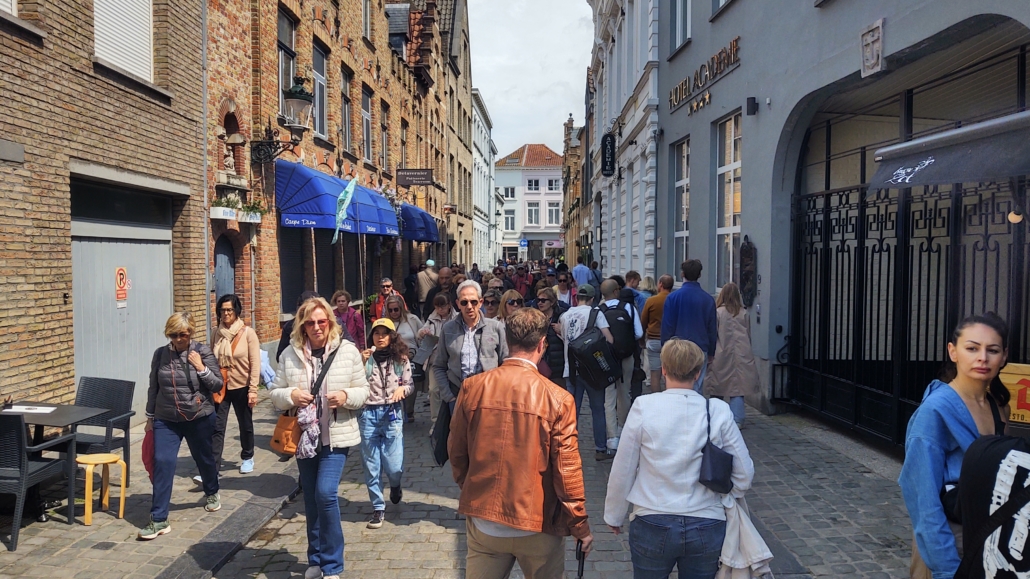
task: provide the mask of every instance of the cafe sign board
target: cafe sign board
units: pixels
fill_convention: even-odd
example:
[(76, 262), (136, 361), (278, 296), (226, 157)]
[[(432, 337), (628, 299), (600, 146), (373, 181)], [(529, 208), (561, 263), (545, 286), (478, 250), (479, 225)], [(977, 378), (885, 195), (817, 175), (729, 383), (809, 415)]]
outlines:
[(1010, 422), (1019, 423), (1030, 426), (1030, 365), (1009, 363), (1001, 370), (999, 377), (1011, 394), (1011, 399), (1009, 403), (1010, 414), (1009, 418)]
[(740, 36), (731, 40), (728, 46), (723, 48), (696, 69), (693, 74), (685, 77), (671, 89), (669, 98), (670, 112), (689, 104), (689, 110), (691, 114), (711, 102), (710, 86), (740, 66), (739, 46)]

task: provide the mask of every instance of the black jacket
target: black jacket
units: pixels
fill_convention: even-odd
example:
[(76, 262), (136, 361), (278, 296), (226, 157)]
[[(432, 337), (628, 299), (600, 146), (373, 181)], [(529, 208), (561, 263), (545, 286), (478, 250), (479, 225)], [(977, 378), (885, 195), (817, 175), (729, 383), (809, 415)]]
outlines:
[[(549, 324), (547, 334), (547, 347), (543, 357), (551, 368), (551, 378), (561, 378), (564, 371), (565, 359), (565, 346), (564, 342), (557, 334), (553, 328)], [(560, 316), (570, 308), (562, 302), (558, 302), (555, 308), (552, 309), (552, 315), (548, 324), (558, 323)]]
[[(181, 352), (174, 352), (169, 345), (163, 345), (155, 351), (152, 360), (146, 412), (148, 418), (152, 417), (168, 422), (184, 422), (207, 416), (214, 412), (212, 394), (221, 390), (223, 381), (216, 357), (207, 345), (197, 342), (191, 342), (188, 350)], [(207, 370), (201, 375), (187, 360), (189, 351), (198, 351)]]

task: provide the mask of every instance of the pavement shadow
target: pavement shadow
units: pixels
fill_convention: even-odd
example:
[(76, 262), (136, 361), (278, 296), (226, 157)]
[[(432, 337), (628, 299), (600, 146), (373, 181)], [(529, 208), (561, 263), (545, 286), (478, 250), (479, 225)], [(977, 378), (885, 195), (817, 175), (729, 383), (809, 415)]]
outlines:
[(274, 473), (262, 473), (256, 475), (252, 474), (242, 476), (220, 477), (219, 483), (220, 489), (233, 490), (244, 490), (249, 492), (254, 496), (271, 499), (276, 499), (291, 494), (297, 485), (297, 478), (288, 474)]
[[(307, 568), (307, 560), (301, 560), (295, 555), (284, 549), (244, 549), (234, 554), (231, 560), (221, 566), (211, 575), (212, 579), (235, 579), (260, 575), (271, 577), (276, 576), (285, 577), (303, 575)], [(203, 553), (197, 553), (203, 557)]]

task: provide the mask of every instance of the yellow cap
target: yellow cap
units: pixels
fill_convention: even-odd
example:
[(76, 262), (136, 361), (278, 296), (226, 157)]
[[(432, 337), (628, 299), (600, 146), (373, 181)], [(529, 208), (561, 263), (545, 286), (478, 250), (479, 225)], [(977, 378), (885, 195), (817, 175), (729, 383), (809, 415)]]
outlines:
[(375, 328), (382, 326), (387, 328), (391, 331), (396, 331), (396, 327), (392, 320), (385, 318), (379, 318), (373, 323), (370, 331), (374, 331)]

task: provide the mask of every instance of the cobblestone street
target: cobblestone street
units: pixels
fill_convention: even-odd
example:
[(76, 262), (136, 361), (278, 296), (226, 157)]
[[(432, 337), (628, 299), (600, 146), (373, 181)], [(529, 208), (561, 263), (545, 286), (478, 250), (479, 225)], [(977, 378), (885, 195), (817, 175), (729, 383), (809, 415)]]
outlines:
[[(906, 576), (912, 531), (895, 481), (850, 457), (869, 452), (865, 446), (847, 439), (835, 448), (818, 441), (820, 428), (799, 430), (790, 425), (807, 422), (794, 416), (767, 417), (750, 410), (744, 434), (756, 465), (755, 485), (747, 498), (756, 522), (774, 552), (773, 570), (778, 578), (824, 577), (877, 579)], [(365, 521), (371, 512), (358, 451), (350, 456), (340, 487), (345, 542), (346, 578), (455, 578), (464, 577), (465, 525), (456, 512), (458, 492), (449, 467), (437, 468), (432, 460), (427, 438), (428, 414), (419, 400), (417, 422), (406, 429), (405, 496), (400, 506), (388, 505), (386, 524), (379, 530), (366, 530)], [(298, 497), (273, 519), (215, 576), (220, 578), (247, 577), (278, 579), (305, 572), (306, 566), (306, 540), (302, 497)], [(633, 576), (626, 536), (614, 537), (601, 518), (610, 462), (596, 463), (589, 443), (582, 449), (588, 509), (596, 547), (586, 564), (586, 577), (625, 578)], [(574, 547), (569, 539), (567, 553), (568, 576), (575, 577)], [(588, 412), (580, 420), (589, 421)]]

